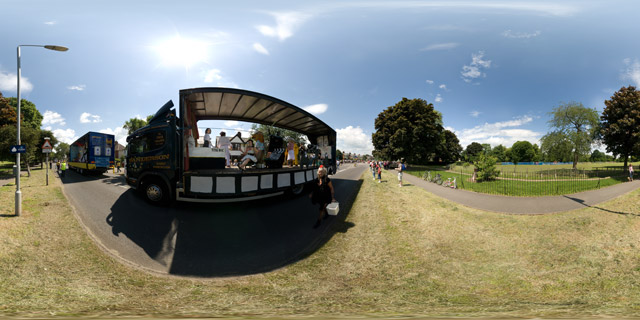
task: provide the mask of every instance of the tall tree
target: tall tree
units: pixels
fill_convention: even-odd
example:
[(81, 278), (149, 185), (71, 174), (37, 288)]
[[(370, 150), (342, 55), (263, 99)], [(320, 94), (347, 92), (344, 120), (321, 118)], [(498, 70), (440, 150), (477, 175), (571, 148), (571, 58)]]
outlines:
[(597, 135), (599, 127), (599, 117), (596, 110), (584, 107), (581, 102), (571, 102), (560, 105), (552, 110), (549, 114), (554, 117), (548, 122), (552, 128), (557, 132), (564, 133), (573, 146), (573, 168), (576, 169), (580, 155), (585, 155), (589, 153), (591, 146)]
[[(21, 126), (28, 126), (35, 129), (40, 129), (42, 124), (43, 116), (38, 110), (33, 102), (21, 98)], [(15, 110), (17, 110), (17, 98), (11, 97), (7, 98), (11, 107)]]
[(436, 155), (442, 162), (447, 163), (451, 163), (459, 160), (463, 150), (459, 143), (457, 136), (452, 131), (448, 130), (444, 130), (443, 137), (443, 141), (436, 153)]
[(471, 144), (466, 147), (465, 151), (466, 161), (471, 162), (475, 162), (480, 154), (483, 153), (483, 147), (480, 143), (474, 142), (471, 143)]
[(508, 161), (507, 152), (507, 148), (501, 144), (491, 149), (490, 155), (495, 158), (500, 162), (504, 162)]
[(535, 154), (535, 150), (532, 144), (528, 141), (516, 141), (511, 148), (511, 155), (512, 161), (516, 164), (520, 162), (530, 162), (534, 160)]
[(427, 163), (433, 160), (443, 140), (443, 129), (441, 114), (434, 109), (433, 105), (422, 99), (410, 99), (405, 98), (381, 112), (375, 120), (375, 131), (372, 136), (372, 141), (377, 154), (385, 159), (397, 159), (404, 158), (411, 163)]
[(613, 95), (610, 99), (604, 101), (606, 107), (602, 113), (600, 134), (608, 152), (612, 153), (616, 156), (621, 155), (624, 159), (624, 167), (627, 168), (628, 158), (640, 149), (640, 92), (632, 85), (627, 87), (623, 87)]
[[(125, 122), (123, 126), (124, 129), (127, 129), (129, 135), (130, 135), (137, 130), (147, 125), (147, 121), (142, 119), (136, 118), (131, 118)], [(150, 117), (146, 118), (149, 119), (149, 118)]]
[(571, 142), (565, 134), (561, 132), (554, 131), (548, 133), (541, 138), (541, 151), (544, 160), (552, 162), (556, 161), (563, 162), (571, 161), (572, 157), (573, 147)]
[[(278, 127), (268, 125), (258, 124), (253, 123), (252, 126), (252, 131), (261, 131), (263, 134), (265, 139), (265, 143), (269, 143), (269, 137), (273, 135), (281, 137), (286, 140), (290, 138), (294, 140), (297, 144), (306, 143), (306, 136), (300, 133)], [(314, 140), (313, 144), (317, 144)]]

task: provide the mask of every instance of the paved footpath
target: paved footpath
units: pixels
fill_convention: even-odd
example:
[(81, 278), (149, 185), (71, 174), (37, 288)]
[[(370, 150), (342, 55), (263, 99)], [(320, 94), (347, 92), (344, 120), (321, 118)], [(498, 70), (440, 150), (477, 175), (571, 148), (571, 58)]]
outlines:
[(632, 182), (621, 183), (613, 186), (569, 195), (557, 196), (531, 197), (516, 197), (484, 194), (458, 189), (456, 190), (440, 186), (434, 183), (431, 183), (409, 174), (404, 174), (404, 181), (416, 186), (420, 187), (436, 195), (454, 202), (473, 208), (497, 212), (513, 214), (539, 214), (560, 212), (589, 207), (615, 198), (630, 192), (640, 187), (640, 181), (636, 180)]

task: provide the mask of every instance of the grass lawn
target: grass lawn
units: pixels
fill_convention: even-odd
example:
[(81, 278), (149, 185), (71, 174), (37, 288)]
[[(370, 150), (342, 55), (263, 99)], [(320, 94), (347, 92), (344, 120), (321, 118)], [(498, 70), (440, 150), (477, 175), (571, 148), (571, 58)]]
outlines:
[[(497, 180), (471, 183), (471, 176), (474, 166), (452, 166), (450, 170), (446, 170), (444, 166), (427, 166), (413, 165), (409, 167), (408, 173), (421, 178), (429, 170), (434, 178), (437, 172), (442, 176), (444, 180), (456, 178), (458, 188), (483, 193), (513, 196), (542, 196), (571, 194), (610, 186), (627, 181), (627, 176), (621, 169), (622, 163), (587, 163), (582, 165), (577, 172), (571, 170), (571, 165), (558, 165), (498, 166), (501, 173)], [(599, 172), (581, 171), (595, 169), (600, 168)]]
[(365, 171), (361, 190), (350, 212), (341, 212), (334, 224), (331, 239), (318, 251), (301, 261), (270, 273), (241, 277), (197, 280), (151, 275), (127, 266), (102, 253), (78, 224), (55, 179), (45, 188), (43, 170), (34, 170), (32, 177), (23, 179), (24, 214), (13, 218), (13, 187), (0, 187), (0, 315), (30, 317), (73, 316), (246, 316), (314, 315), (344, 317), (348, 315), (375, 316), (419, 315), (424, 316), (549, 317), (583, 317), (597, 315), (631, 316), (640, 314), (640, 213), (638, 205), (640, 190), (598, 206), (564, 213), (533, 216), (504, 215), (467, 208), (437, 197), (415, 186), (397, 187), (394, 174), (383, 174), (383, 183), (374, 183)]

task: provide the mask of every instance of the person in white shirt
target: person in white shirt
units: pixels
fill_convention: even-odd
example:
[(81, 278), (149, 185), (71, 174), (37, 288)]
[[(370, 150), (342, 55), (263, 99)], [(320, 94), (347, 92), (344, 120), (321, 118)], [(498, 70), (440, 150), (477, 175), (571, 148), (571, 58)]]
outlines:
[(217, 142), (217, 148), (223, 149), (225, 153), (226, 166), (230, 168), (230, 153), (231, 143), (230, 138), (226, 136), (226, 132), (222, 131), (219, 138)]
[(212, 148), (213, 146), (211, 142), (211, 136), (210, 138), (211, 130), (212, 129), (208, 128), (205, 130), (204, 141), (204, 145), (202, 146)]

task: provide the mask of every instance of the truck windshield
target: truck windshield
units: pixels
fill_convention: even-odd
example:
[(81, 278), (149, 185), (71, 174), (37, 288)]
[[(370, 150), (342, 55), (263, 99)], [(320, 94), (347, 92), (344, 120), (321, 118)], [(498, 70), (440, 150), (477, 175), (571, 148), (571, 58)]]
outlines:
[(139, 137), (134, 139), (130, 141), (129, 146), (129, 155), (133, 155), (138, 154), (149, 152), (163, 147), (166, 140), (164, 131), (154, 131), (145, 133)]

